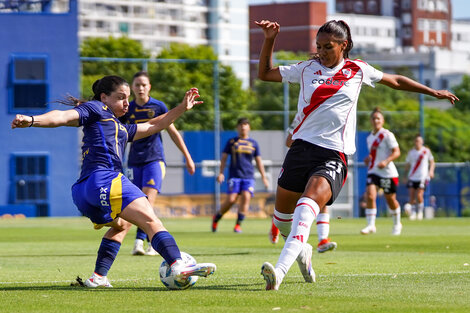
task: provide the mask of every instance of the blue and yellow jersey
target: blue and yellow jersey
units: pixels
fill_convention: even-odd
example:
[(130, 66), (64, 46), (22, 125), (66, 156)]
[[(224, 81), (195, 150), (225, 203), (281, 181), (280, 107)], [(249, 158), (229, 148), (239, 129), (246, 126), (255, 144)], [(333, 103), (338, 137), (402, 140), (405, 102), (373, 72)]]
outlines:
[(259, 156), (259, 148), (257, 142), (253, 139), (249, 138), (245, 139), (242, 139), (237, 136), (229, 140), (226, 145), (223, 152), (228, 154), (230, 157), (229, 178), (233, 178), (254, 179), (254, 168), (252, 164), (253, 158)]
[(102, 169), (115, 171), (119, 172), (123, 172), (122, 162), (123, 152), (128, 141), (132, 141), (135, 135), (137, 127), (136, 125), (124, 125), (117, 119), (109, 108), (101, 102), (93, 100), (80, 105), (74, 108), (79, 114), (79, 125), (83, 127), (82, 164), (82, 169), (79, 181), (89, 176), (92, 172)]
[[(154, 161), (165, 161), (162, 139), (160, 133), (156, 133), (156, 134), (134, 141), (131, 146), (129, 154), (128, 165), (131, 166), (141, 166)], [(125, 116), (119, 119), (124, 123), (136, 124), (145, 122), (169, 111), (163, 102), (150, 97), (149, 101), (145, 105), (140, 106), (134, 101), (130, 102), (128, 111)]]

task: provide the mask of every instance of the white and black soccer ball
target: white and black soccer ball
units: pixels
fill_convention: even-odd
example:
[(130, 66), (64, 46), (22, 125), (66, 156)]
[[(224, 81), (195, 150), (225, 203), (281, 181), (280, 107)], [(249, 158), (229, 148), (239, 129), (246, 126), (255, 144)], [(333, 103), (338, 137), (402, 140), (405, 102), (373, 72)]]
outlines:
[[(182, 282), (176, 280), (174, 276), (168, 263), (164, 259), (160, 266), (159, 270), (160, 280), (168, 289), (173, 290), (182, 290), (187, 289), (193, 286), (198, 280), (198, 276), (189, 276), (186, 280)], [(192, 256), (185, 252), (181, 252), (181, 256), (183, 261), (186, 265), (196, 265), (196, 260)]]

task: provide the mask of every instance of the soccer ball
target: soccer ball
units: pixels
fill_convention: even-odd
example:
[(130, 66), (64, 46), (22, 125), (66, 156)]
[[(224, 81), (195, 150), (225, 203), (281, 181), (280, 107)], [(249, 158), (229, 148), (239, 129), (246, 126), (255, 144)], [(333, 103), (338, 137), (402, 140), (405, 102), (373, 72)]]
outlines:
[[(187, 289), (193, 286), (198, 280), (198, 276), (190, 276), (184, 281), (177, 281), (171, 271), (169, 264), (164, 260), (163, 260), (160, 266), (159, 271), (161, 281), (168, 289), (173, 290), (182, 290)], [(181, 256), (183, 261), (185, 265), (196, 265), (196, 260), (192, 256), (184, 252), (181, 252)]]

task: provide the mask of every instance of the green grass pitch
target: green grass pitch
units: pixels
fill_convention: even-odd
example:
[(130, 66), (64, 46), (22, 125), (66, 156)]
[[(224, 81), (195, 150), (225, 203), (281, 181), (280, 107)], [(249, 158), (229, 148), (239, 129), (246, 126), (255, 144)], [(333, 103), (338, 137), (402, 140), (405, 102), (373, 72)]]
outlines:
[[(269, 244), (267, 233), (271, 222), (266, 219), (249, 219), (244, 222), (242, 235), (231, 232), (235, 221), (228, 219), (221, 220), (218, 233), (210, 233), (210, 218), (180, 219), (165, 219), (164, 224), (177, 240), (181, 250), (190, 253), (200, 262), (212, 262), (218, 265), (217, 273), (205, 279), (201, 278), (192, 289), (181, 291), (167, 291), (158, 279), (158, 268), (162, 260), (160, 256), (130, 256), (136, 229), (131, 230), (108, 276), (115, 288), (94, 290), (70, 286), (77, 275), (85, 279), (93, 272), (97, 249), (104, 231), (95, 231), (86, 218), (0, 219), (0, 312), (265, 312), (470, 312), (470, 218), (444, 218), (412, 222), (405, 219), (402, 236), (391, 236), (391, 218), (380, 218), (377, 222), (378, 233), (362, 237), (359, 232), (366, 222), (362, 219), (336, 219), (331, 221), (331, 238), (338, 243), (338, 250), (322, 254), (314, 254), (313, 263), (317, 276), (316, 284), (305, 284), (295, 263), (278, 291), (264, 291), (265, 284), (260, 273), (261, 264), (267, 260), (275, 265), (283, 244)], [(317, 239), (314, 226), (309, 242), (316, 247)]]

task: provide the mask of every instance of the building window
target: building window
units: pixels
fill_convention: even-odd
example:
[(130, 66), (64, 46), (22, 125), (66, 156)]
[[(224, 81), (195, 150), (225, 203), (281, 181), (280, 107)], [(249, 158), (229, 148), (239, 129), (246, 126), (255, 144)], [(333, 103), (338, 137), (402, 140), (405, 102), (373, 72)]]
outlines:
[(402, 9), (407, 10), (408, 10), (412, 7), (411, 6), (410, 0), (402, 0)]
[(354, 12), (357, 13), (363, 13), (364, 11), (364, 4), (360, 1), (356, 1), (354, 4)]
[(48, 76), (48, 61), (46, 55), (12, 55), (10, 60), (9, 91), (9, 113), (29, 113), (34, 112), (38, 113), (46, 110), (48, 106), (48, 91), (49, 87)]
[(13, 154), (11, 157), (11, 188), (12, 186), (11, 199), (13, 204), (35, 204), (38, 208), (38, 216), (48, 216), (48, 171), (48, 155), (44, 154)]
[(176, 36), (178, 36), (178, 26), (172, 25), (170, 25), (169, 30), (169, 35), (173, 37)]
[(129, 24), (125, 22), (120, 22), (119, 25), (119, 29), (121, 33), (123, 33), (127, 34), (129, 31)]
[(368, 13), (370, 13), (374, 14), (378, 13), (378, 7), (376, 1), (368, 1), (367, 5), (367, 9)]

